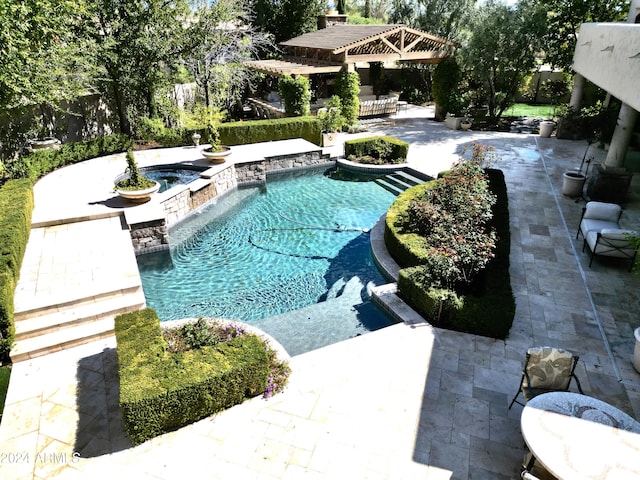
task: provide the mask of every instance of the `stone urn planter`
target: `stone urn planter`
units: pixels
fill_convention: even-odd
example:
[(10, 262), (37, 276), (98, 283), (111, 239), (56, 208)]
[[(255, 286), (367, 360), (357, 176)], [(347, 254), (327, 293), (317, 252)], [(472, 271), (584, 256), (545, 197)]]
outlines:
[(194, 132), (192, 136), (192, 140), (195, 147), (198, 147), (200, 142), (201, 136), (198, 132)]
[(555, 127), (555, 122), (551, 121), (542, 121), (539, 125), (539, 133), (540, 137), (545, 138), (549, 138), (551, 135)]
[(562, 194), (573, 198), (581, 196), (586, 179), (585, 175), (577, 171), (568, 171), (563, 174), (563, 179)]
[(468, 131), (471, 127), (471, 121), (467, 119), (465, 119), (460, 122), (460, 128), (465, 131)]
[(33, 139), (28, 141), (28, 148), (32, 151), (36, 150), (55, 149), (59, 148), (62, 142), (56, 138), (52, 137), (47, 137), (42, 139)]
[(215, 164), (224, 163), (227, 156), (231, 155), (231, 151), (230, 147), (223, 146), (213, 152), (210, 147), (202, 150), (202, 155), (210, 162)]
[(142, 203), (148, 201), (154, 193), (155, 194), (159, 190), (161, 186), (158, 182), (154, 181), (154, 186), (146, 189), (136, 190), (132, 190), (116, 189), (115, 192), (122, 198), (138, 203)]

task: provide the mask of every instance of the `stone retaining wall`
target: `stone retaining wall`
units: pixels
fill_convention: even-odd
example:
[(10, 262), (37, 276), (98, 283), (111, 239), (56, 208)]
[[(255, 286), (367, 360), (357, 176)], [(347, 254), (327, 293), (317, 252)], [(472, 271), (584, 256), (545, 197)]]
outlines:
[(152, 221), (129, 225), (132, 241), (136, 254), (147, 253), (167, 248), (169, 244), (168, 232), (166, 219), (157, 219)]

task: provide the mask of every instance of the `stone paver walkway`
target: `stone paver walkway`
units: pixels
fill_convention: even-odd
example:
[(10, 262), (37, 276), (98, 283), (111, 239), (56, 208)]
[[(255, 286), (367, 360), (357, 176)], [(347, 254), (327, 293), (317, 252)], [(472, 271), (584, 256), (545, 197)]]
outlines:
[[(640, 415), (640, 375), (632, 369), (633, 330), (638, 324), (640, 279), (615, 261), (596, 259), (591, 269), (575, 235), (582, 205), (559, 194), (562, 171), (578, 166), (585, 143), (488, 132), (454, 132), (437, 123), (412, 116), (412, 110), (400, 118), (371, 125), (371, 131), (389, 133), (411, 142), (410, 164), (432, 175), (454, 160), (463, 147), (473, 140), (495, 146), (508, 185), (512, 243), (511, 277), (518, 310), (508, 339), (504, 341), (435, 329), (426, 324), (400, 324), (292, 358), (292, 378), (287, 391), (268, 400), (257, 398), (190, 426), (132, 448), (124, 434), (117, 405), (118, 388), (114, 339), (108, 339), (14, 365), (5, 414), (0, 429), (0, 452), (29, 455), (27, 463), (0, 465), (1, 478), (108, 478), (172, 479), (184, 477), (225, 479), (515, 479), (525, 450), (519, 428), (520, 407), (507, 408), (519, 382), (524, 352), (532, 345), (552, 345), (572, 350), (581, 357), (577, 371), (586, 393), (618, 406), (638, 419)], [(634, 192), (625, 206), (623, 226), (637, 228), (640, 224), (640, 201)]]

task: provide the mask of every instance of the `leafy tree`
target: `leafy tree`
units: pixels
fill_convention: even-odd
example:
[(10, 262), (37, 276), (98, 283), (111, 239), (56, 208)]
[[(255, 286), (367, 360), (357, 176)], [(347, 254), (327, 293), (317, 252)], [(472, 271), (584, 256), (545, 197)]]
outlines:
[(206, 107), (215, 107), (228, 110), (241, 99), (245, 89), (256, 75), (242, 63), (256, 57), (260, 51), (273, 48), (270, 35), (257, 31), (250, 23), (252, 19), (249, 15), (249, 0), (220, 0), (213, 4), (203, 2), (195, 13), (196, 20), (191, 29), (190, 37), (193, 43), (185, 56), (187, 68), (192, 72), (198, 85), (204, 93)]
[(44, 118), (43, 129), (51, 135), (51, 123), (46, 121), (46, 109), (55, 108), (59, 101), (72, 99), (88, 87), (94, 69), (83, 54), (91, 48), (82, 35), (82, 20), (86, 10), (85, 1), (51, 0), (0, 0), (0, 111), (5, 112), (13, 108), (37, 105), (41, 106)]
[(163, 83), (169, 70), (177, 67), (179, 58), (185, 49), (185, 36), (188, 32), (187, 19), (190, 13), (189, 0), (92, 0), (90, 32), (97, 46), (97, 62), (104, 71), (104, 80), (99, 85), (103, 93), (112, 101), (118, 116), (121, 133), (132, 134), (132, 123), (138, 115), (147, 115), (154, 118), (157, 114), (156, 93)]
[(556, 67), (568, 70), (571, 65), (576, 44), (578, 31), (581, 24), (587, 22), (606, 22), (625, 21), (629, 10), (629, 0), (604, 0), (594, 1), (572, 0), (535, 0), (539, 7), (548, 12), (547, 17), (547, 23), (548, 29), (544, 38), (544, 46), (547, 62)]
[(504, 111), (511, 105), (522, 79), (535, 65), (535, 57), (541, 46), (541, 41), (546, 29), (546, 12), (539, 7), (534, 0), (521, 0), (514, 6), (508, 6), (495, 0), (490, 0), (476, 7), (474, 14), (470, 40), (461, 52), (466, 70), (470, 73), (477, 84), (484, 85), (486, 89), (486, 102), (488, 106), (490, 123), (496, 124)]
[(325, 1), (319, 0), (302, 1), (298, 0), (251, 0), (250, 5), (255, 14), (253, 25), (260, 31), (273, 35), (276, 44), (317, 29), (317, 16), (323, 13), (325, 9)]
[(475, 0), (393, 0), (389, 20), (394, 23), (404, 23), (424, 30), (435, 35), (448, 39), (458, 39), (467, 23), (467, 15), (472, 11)]

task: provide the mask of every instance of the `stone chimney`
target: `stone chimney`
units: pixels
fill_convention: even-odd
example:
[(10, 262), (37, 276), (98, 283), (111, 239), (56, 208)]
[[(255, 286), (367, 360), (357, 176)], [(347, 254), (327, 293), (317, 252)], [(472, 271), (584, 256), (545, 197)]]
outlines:
[(337, 11), (328, 11), (323, 15), (319, 15), (317, 18), (317, 23), (318, 29), (322, 29), (330, 26), (337, 25), (346, 25), (348, 22), (348, 15), (344, 14), (338, 14)]

